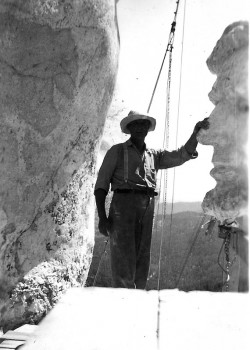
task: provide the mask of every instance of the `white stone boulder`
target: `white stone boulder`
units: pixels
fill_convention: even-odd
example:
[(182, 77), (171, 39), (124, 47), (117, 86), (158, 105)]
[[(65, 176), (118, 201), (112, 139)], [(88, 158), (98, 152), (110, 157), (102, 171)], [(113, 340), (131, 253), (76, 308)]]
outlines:
[(217, 183), (215, 188), (207, 193), (203, 202), (203, 208), (206, 214), (214, 216), (222, 222), (228, 219), (233, 220), (241, 216), (247, 215), (248, 199), (247, 149), (248, 131), (248, 111), (249, 107), (248, 98), (248, 22), (237, 22), (228, 26), (219, 40), (207, 61), (207, 65), (211, 72), (217, 75), (217, 79), (209, 95), (210, 100), (214, 103), (215, 107), (210, 116), (209, 115), (210, 126), (208, 130), (202, 130), (199, 135), (199, 142), (205, 145), (213, 145), (214, 151), (212, 160), (214, 167), (211, 172), (211, 176), (215, 179)]
[(8, 330), (24, 323), (38, 322), (54, 304), (62, 293), (71, 286), (84, 285), (90, 264), (94, 240), (94, 202), (93, 189), (96, 167), (96, 157), (106, 115), (111, 101), (116, 78), (119, 44), (115, 0), (26, 0), (2, 0), (0, 4), (0, 217), (0, 294), (1, 326)]

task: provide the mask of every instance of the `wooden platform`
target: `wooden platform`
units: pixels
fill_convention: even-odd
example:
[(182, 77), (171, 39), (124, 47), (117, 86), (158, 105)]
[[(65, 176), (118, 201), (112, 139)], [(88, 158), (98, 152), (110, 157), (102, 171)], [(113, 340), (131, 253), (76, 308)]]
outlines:
[(12, 331), (11, 330), (5, 333), (0, 335), (0, 349), (11, 350), (16, 349), (20, 349), (31, 336), (33, 332), (37, 329), (38, 326), (32, 325), (24, 325)]
[(168, 349), (217, 350), (248, 350), (250, 345), (249, 338), (249, 294), (223, 293), (191, 292), (187, 293), (175, 290), (169, 291), (145, 291), (121, 289), (95, 288), (76, 288), (68, 291), (61, 300), (39, 325), (32, 338), (28, 340), (22, 350), (142, 350), (164, 350)]

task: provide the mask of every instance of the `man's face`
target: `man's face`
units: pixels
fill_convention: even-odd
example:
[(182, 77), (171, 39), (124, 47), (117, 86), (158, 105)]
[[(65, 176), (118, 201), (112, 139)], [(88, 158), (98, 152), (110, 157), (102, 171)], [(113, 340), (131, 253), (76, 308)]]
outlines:
[(147, 120), (143, 120), (136, 120), (130, 123), (129, 123), (127, 127), (130, 132), (132, 138), (137, 139), (142, 139), (144, 140), (148, 133), (149, 128), (150, 126), (150, 122)]

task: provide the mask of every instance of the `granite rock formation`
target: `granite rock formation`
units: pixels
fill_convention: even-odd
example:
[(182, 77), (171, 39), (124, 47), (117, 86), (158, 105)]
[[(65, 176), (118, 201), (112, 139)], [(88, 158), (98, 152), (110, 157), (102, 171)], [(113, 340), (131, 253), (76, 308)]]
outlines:
[(0, 294), (1, 326), (8, 330), (24, 323), (37, 323), (57, 301), (63, 291), (72, 286), (84, 285), (90, 263), (94, 240), (94, 212), (93, 189), (96, 167), (96, 158), (104, 123), (112, 97), (116, 78), (119, 44), (116, 16), (116, 0), (89, 0), (3, 0), (0, 4), (0, 162)]
[[(239, 255), (240, 260), (234, 264), (236, 273), (235, 274), (237, 281), (234, 288), (237, 290), (237, 285), (242, 284), (241, 290), (247, 290), (248, 268), (248, 243), (246, 237), (248, 229), (247, 224), (248, 198), (247, 145), (248, 137), (248, 112), (249, 108), (248, 97), (248, 52), (249, 32), (248, 23), (241, 21), (229, 25), (225, 30), (207, 61), (207, 65), (211, 72), (217, 75), (216, 82), (208, 96), (215, 106), (209, 118), (210, 126), (208, 130), (202, 130), (199, 135), (199, 142), (205, 145), (212, 145), (214, 149), (212, 161), (214, 166), (210, 174), (217, 182), (215, 188), (208, 192), (205, 197), (202, 205), (205, 213), (214, 217), (218, 220), (221, 225), (230, 225), (236, 223), (240, 233), (238, 239), (238, 250), (236, 254)], [(234, 254), (235, 256), (235, 247), (231, 247)]]
[(207, 131), (201, 130), (199, 137), (199, 142), (205, 145), (210, 145), (214, 146), (213, 160), (214, 167), (211, 172), (211, 176), (216, 180), (217, 184), (215, 188), (207, 193), (203, 202), (203, 208), (207, 214), (212, 215), (222, 222), (227, 219), (234, 219), (247, 213), (248, 193), (247, 185), (248, 181), (247, 174), (247, 155), (248, 107), (248, 24), (245, 22), (237, 22), (227, 27), (224, 32), (207, 61), (207, 65), (211, 72), (217, 75), (217, 80), (208, 96), (215, 106), (209, 118), (210, 123), (210, 127)]

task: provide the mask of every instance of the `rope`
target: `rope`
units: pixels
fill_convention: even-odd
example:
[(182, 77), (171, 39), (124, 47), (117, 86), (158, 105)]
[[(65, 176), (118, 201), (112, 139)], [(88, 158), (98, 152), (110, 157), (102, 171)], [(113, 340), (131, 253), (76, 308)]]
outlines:
[(222, 271), (222, 280), (223, 278), (223, 272), (226, 273), (228, 272), (224, 269), (224, 268), (220, 262), (220, 259), (223, 248), (225, 244), (225, 240), (224, 239), (220, 249), (217, 259), (217, 262)]
[[(163, 242), (163, 233), (164, 225), (166, 217), (167, 197), (167, 183), (168, 179), (167, 175), (167, 171), (165, 171), (165, 179), (163, 191), (163, 195), (162, 218), (161, 230), (160, 249), (158, 265), (158, 273), (157, 290), (160, 290), (160, 285), (161, 265), (162, 248)], [(168, 77), (167, 86), (167, 96), (166, 115), (164, 133), (163, 148), (168, 148), (169, 140), (169, 117), (170, 107), (169, 109), (170, 103), (170, 98), (171, 76), (171, 71), (172, 55), (172, 51), (170, 52), (169, 63)], [(162, 181), (163, 176), (163, 172), (161, 173), (160, 182), (160, 191), (161, 193), (161, 188), (163, 180)]]
[[(164, 132), (163, 148), (167, 144), (168, 147), (169, 137), (169, 122), (170, 100), (171, 74), (172, 60), (172, 54), (174, 38), (176, 23), (176, 21), (179, 5), (180, 0), (177, 0), (176, 4), (176, 9), (174, 13), (174, 20), (171, 25), (171, 29), (169, 35), (168, 43), (158, 75), (156, 81), (152, 94), (147, 111), (149, 113), (153, 100), (158, 83), (164, 64), (166, 57), (168, 51), (169, 53), (169, 64), (167, 86), (167, 95), (166, 114)], [(163, 229), (165, 220), (166, 212), (166, 202), (167, 204), (166, 196), (167, 174), (166, 172), (165, 177), (164, 200), (162, 221), (162, 225), (160, 245), (160, 249), (158, 265), (158, 279), (157, 283), (158, 297), (158, 305), (157, 328), (157, 333), (158, 349), (159, 347), (159, 341), (160, 319), (160, 301), (161, 303), (159, 291), (160, 287), (161, 263), (162, 248), (163, 240)], [(162, 174), (161, 172), (160, 181), (160, 187), (159, 191), (161, 194), (162, 178)], [(160, 199), (158, 202), (157, 215), (159, 212), (159, 205)]]
[[(175, 149), (177, 149), (178, 139), (179, 122), (180, 116), (180, 105), (181, 97), (182, 77), (183, 58), (184, 46), (184, 38), (185, 28), (186, 8), (186, 0), (184, 2), (183, 27), (182, 25), (182, 35), (181, 56), (180, 70), (179, 81), (179, 89), (178, 100), (177, 121), (176, 137), (175, 142)], [(170, 251), (171, 243), (172, 232), (173, 212), (173, 208), (175, 189), (175, 173), (176, 175), (175, 168), (174, 167), (173, 171), (172, 196), (171, 201), (170, 227), (169, 230), (169, 242), (167, 251), (167, 255), (169, 258), (168, 260), (170, 260)], [(169, 275), (169, 264), (170, 266), (169, 262), (167, 265), (168, 269), (167, 271), (167, 275)]]
[(104, 254), (105, 255), (107, 247), (109, 241), (109, 237), (105, 242), (105, 244), (103, 252), (101, 256), (101, 258), (98, 265), (97, 272), (96, 272), (92, 286), (94, 287), (96, 285), (97, 277), (98, 276), (101, 265), (103, 258)]
[(194, 246), (196, 242), (200, 232), (200, 229), (203, 224), (205, 220), (206, 215), (204, 214), (202, 219), (201, 220), (199, 225), (198, 226), (198, 230), (197, 228), (196, 233), (193, 241), (187, 254), (182, 267), (178, 278), (176, 283), (175, 287), (176, 289), (179, 284), (179, 282), (181, 278), (185, 268), (188, 260), (192, 252)]
[(160, 77), (164, 64), (167, 54), (167, 52), (172, 51), (173, 45), (172, 46), (175, 32), (176, 22), (176, 21), (179, 5), (180, 0), (177, 0), (176, 4), (176, 10), (174, 13), (174, 19), (171, 25), (171, 29), (169, 35), (168, 43), (167, 46), (162, 62), (158, 75), (156, 81), (152, 94), (147, 111), (147, 113), (149, 113), (151, 106), (155, 93), (158, 83)]
[[(165, 122), (164, 133), (163, 148), (168, 148), (169, 140), (169, 126), (170, 104), (170, 96), (171, 80), (172, 58), (172, 54), (177, 15), (179, 6), (179, 1), (177, 1), (177, 5), (175, 13), (174, 20), (172, 23), (167, 47), (156, 81), (150, 101), (147, 112), (150, 110), (156, 89), (163, 67), (166, 57), (167, 52), (169, 52), (169, 66), (168, 70), (167, 91), (166, 115)], [(164, 225), (166, 218), (167, 196), (167, 187), (168, 180), (167, 171), (165, 171), (165, 180), (163, 190), (163, 196), (162, 219), (161, 230), (160, 249), (158, 267), (158, 273), (157, 290), (161, 289), (160, 288), (161, 264), (162, 249), (163, 241), (163, 231)], [(182, 32), (183, 39), (182, 39), (181, 62), (180, 76), (180, 80), (179, 84), (181, 85), (182, 70), (183, 52), (184, 32), (185, 24), (186, 4), (186, 0), (185, 0), (184, 7), (183, 27)], [(171, 234), (172, 230), (173, 206), (173, 201), (174, 197), (172, 196), (171, 214), (170, 221), (170, 235), (168, 251), (170, 251)], [(176, 143), (177, 145), (177, 140), (179, 117), (180, 95), (180, 90), (179, 88), (178, 109), (177, 124)], [(161, 194), (161, 188), (163, 180), (161, 173), (160, 180), (160, 187), (159, 191)], [(173, 183), (173, 192), (174, 194), (175, 177)], [(157, 215), (159, 211), (159, 201), (158, 204)]]

